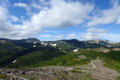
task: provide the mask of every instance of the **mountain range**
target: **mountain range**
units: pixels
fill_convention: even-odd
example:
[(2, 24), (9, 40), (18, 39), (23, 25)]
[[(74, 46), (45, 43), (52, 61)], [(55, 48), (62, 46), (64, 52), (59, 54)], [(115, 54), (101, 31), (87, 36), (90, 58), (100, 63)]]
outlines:
[(43, 61), (54, 59), (57, 57), (65, 55), (72, 52), (77, 52), (79, 48), (80, 49), (87, 49), (104, 48), (108, 49), (113, 48), (120, 48), (120, 43), (118, 42), (113, 42), (106, 40), (94, 40), (80, 41), (76, 39), (65, 40), (51, 41), (41, 41), (35, 38), (24, 39), (18, 40), (12, 40), (8, 39), (0, 38), (0, 67), (24, 67), (33, 65), (39, 63)]

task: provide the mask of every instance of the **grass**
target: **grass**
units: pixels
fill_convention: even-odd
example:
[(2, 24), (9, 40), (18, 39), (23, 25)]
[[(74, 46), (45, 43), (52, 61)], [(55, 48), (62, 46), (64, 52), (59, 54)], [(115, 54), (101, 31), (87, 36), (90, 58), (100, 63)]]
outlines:
[[(118, 52), (114, 51), (108, 53), (104, 53), (100, 51), (96, 50), (91, 50), (93, 49), (89, 50), (86, 50), (82, 49), (80, 50), (76, 53), (70, 53), (66, 55), (58, 57), (55, 58), (55, 59), (44, 61), (30, 67), (35, 67), (50, 66), (77, 66), (86, 64), (90, 62), (90, 61), (95, 59), (99, 57), (101, 59), (106, 63), (104, 65), (107, 67), (117, 70), (119, 73), (120, 71), (120, 59), (119, 61), (120, 55), (118, 54), (120, 54), (118, 50)], [(81, 59), (77, 58), (81, 55), (83, 55), (87, 57), (86, 59)]]
[(44, 61), (40, 63), (33, 66), (34, 67), (47, 66), (75, 66), (82, 65), (87, 63), (87, 60), (85, 59), (79, 60), (78, 57), (80, 54), (69, 54), (67, 55), (58, 57), (55, 59)]
[(119, 76), (115, 79), (120, 80), (120, 76)]
[(113, 51), (109, 52), (107, 55), (106, 53), (106, 58), (102, 59), (105, 61), (105, 66), (116, 70), (116, 71), (120, 72), (120, 51)]
[[(102, 56), (101, 52), (102, 54), (102, 52), (94, 50), (86, 50), (88, 51), (84, 50), (80, 50), (76, 53), (73, 53), (73, 52), (63, 56), (57, 57), (55, 59), (49, 60), (44, 61), (32, 66), (33, 67), (49, 66), (77, 66), (86, 64), (90, 62), (90, 60), (96, 59), (98, 56)], [(84, 59), (80, 59), (79, 56), (80, 56), (83, 55), (87, 57)]]
[(108, 58), (108, 59), (103, 60), (105, 61), (105, 66), (116, 70), (116, 71), (120, 72), (120, 62), (118, 61), (113, 60)]
[(8, 77), (6, 75), (0, 74), (0, 79), (6, 79)]
[(84, 73), (80, 70), (83, 70), (80, 68), (73, 68), (75, 69), (71, 70), (71, 72), (78, 73)]

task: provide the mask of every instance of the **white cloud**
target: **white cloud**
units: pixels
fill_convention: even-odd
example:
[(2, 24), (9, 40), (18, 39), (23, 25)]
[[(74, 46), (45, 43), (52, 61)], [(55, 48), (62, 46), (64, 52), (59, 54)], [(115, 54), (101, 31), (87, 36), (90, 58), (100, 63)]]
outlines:
[(105, 33), (95, 33), (97, 34), (90, 32), (88, 32), (80, 36), (82, 39), (87, 40), (92, 40), (103, 39)]
[(120, 15), (117, 21), (117, 24), (120, 24)]
[(10, 16), (11, 20), (14, 22), (16, 22), (20, 20), (15, 16)]
[(1, 14), (0, 19), (2, 21), (6, 21), (7, 17), (7, 13), (8, 13), (7, 9), (3, 7), (0, 5), (0, 16)]
[(93, 40), (100, 39), (104, 39), (105, 35), (106, 33), (107, 35), (108, 30), (100, 28), (89, 28), (85, 31), (88, 31), (80, 36), (80, 37), (85, 40)]
[[(37, 0), (40, 1), (36, 3), (36, 2), (28, 4), (22, 3), (15, 3), (14, 6), (23, 8), (26, 10), (29, 17), (29, 19), (25, 19), (27, 18), (21, 20), (22, 23), (23, 24), (11, 24), (13, 23), (8, 20), (10, 19), (14, 22), (21, 21), (14, 15), (10, 15), (10, 14), (7, 9), (7, 7), (4, 7), (5, 5), (4, 6), (0, 4), (0, 15), (3, 15), (1, 16), (0, 17), (0, 37), (9, 38), (17, 38), (15, 39), (25, 38), (34, 37), (35, 34), (42, 31), (43, 28), (50, 27), (52, 28), (57, 27), (61, 27), (74, 26), (79, 24), (86, 23), (85, 21), (88, 21), (87, 26), (94, 26), (100, 24), (106, 24), (116, 22), (114, 23), (120, 24), (120, 5), (118, 4), (118, 0), (111, 0), (115, 3), (111, 4), (114, 6), (112, 8), (104, 10), (98, 10), (101, 12), (99, 12), (93, 16), (90, 16), (91, 12), (94, 11), (94, 4), (88, 3), (83, 3), (79, 1), (75, 2), (70, 0), (66, 2), (65, 0), (51, 0), (46, 2), (45, 0)], [(75, 34), (77, 33), (72, 33), (68, 34), (64, 33), (64, 35), (53, 36), (51, 35), (39, 35), (42, 37), (52, 37), (56, 39), (73, 38), (81, 38), (81, 37), (85, 39), (98, 39), (103, 38), (108, 35), (108, 37), (109, 39), (111, 35), (112, 36), (118, 39), (119, 35), (115, 34), (112, 34), (108, 33), (108, 30), (96, 28), (89, 28), (85, 34), (81, 35)], [(52, 31), (50, 31), (56, 33), (58, 32)], [(62, 31), (59, 31), (59, 33), (62, 33)], [(37, 10), (35, 13), (34, 10)], [(25, 15), (24, 17), (26, 17)]]
[(120, 34), (110, 33), (109, 34), (108, 30), (99, 28), (90, 28), (86, 30), (87, 32), (81, 35), (80, 34), (80, 38), (82, 38), (84, 40), (93, 40), (104, 39), (114, 41), (120, 41)]
[[(0, 17), (0, 38), (4, 38), (17, 39), (26, 38), (31, 37), (35, 34), (31, 31), (27, 30), (20, 30), (21, 28), (20, 29), (21, 25), (20, 26), (10, 23), (18, 20), (18, 18), (14, 16), (12, 16), (10, 15), (7, 9), (8, 8), (1, 5), (0, 6), (0, 15), (3, 15), (1, 16)], [(12, 20), (9, 20), (10, 19)]]
[(68, 34), (67, 36), (73, 38), (77, 37), (78, 36), (74, 33), (70, 33), (72, 34)]
[(119, 41), (120, 43), (120, 34), (108, 33), (104, 34), (104, 36), (105, 38), (110, 40), (113, 41)]
[(106, 24), (113, 23), (117, 23), (118, 20), (120, 16), (120, 6), (116, 3), (114, 3), (113, 6), (113, 8), (108, 9), (104, 10), (100, 10), (102, 11), (100, 12), (96, 15), (93, 16), (91, 21), (87, 23), (87, 26), (93, 26), (101, 24)]
[(87, 40), (97, 40), (102, 39), (114, 41), (120, 41), (120, 34), (108, 33), (99, 33), (95, 34), (90, 32), (88, 32), (82, 35), (81, 36), (82, 39)]
[(33, 3), (30, 5), (34, 8), (39, 9), (43, 8), (41, 6), (35, 3)]
[(28, 16), (29, 14), (29, 16), (33, 15), (34, 11), (32, 10), (32, 6), (30, 4), (22, 3), (15, 3), (14, 6), (24, 8), (26, 11)]
[(28, 5), (24, 3), (15, 3), (14, 5), (18, 7), (23, 7), (24, 8), (28, 7)]
[(53, 35), (47, 34), (41, 34), (38, 36), (43, 37), (49, 37), (47, 38), (53, 37)]
[(1, 14), (0, 19), (0, 31), (2, 32), (6, 31), (4, 32), (8, 31), (6, 32), (11, 31), (12, 28), (11, 28), (9, 23), (7, 21), (8, 16), (8, 12), (6, 8), (5, 8), (0, 5), (0, 16)]
[(58, 35), (53, 37), (58, 40), (60, 39), (64, 39), (65, 35)]
[(103, 32), (107, 32), (109, 31), (105, 29), (95, 28), (92, 27), (86, 30), (89, 32), (100, 32), (105, 33)]
[(50, 1), (42, 0), (33, 0), (31, 6), (32, 7), (38, 10), (40, 10), (47, 7), (48, 5), (49, 7)]
[(111, 0), (110, 4), (111, 3), (113, 5), (118, 5), (119, 4), (119, 0)]
[(9, 0), (0, 0), (0, 5), (4, 7), (8, 7), (10, 3), (9, 4)]
[[(51, 38), (54, 40), (61, 40), (61, 39), (74, 39), (74, 38), (79, 40), (101, 40), (102, 38), (103, 40), (120, 41), (120, 34), (109, 33), (107, 30), (106, 31), (98, 31), (98, 32), (92, 31), (91, 30), (89, 31), (89, 28), (86, 33), (83, 34), (77, 34), (78, 33), (60, 34), (60, 35), (56, 35), (55, 37), (54, 35), (50, 35)], [(97, 30), (101, 30), (102, 29), (96, 28)], [(106, 31), (107, 31), (107, 32)], [(44, 36), (45, 37), (45, 36)]]
[(35, 14), (32, 16), (30, 21), (24, 21), (24, 25), (27, 26), (34, 27), (34, 29), (38, 29), (37, 30), (42, 28), (49, 27), (62, 27), (71, 26), (83, 23), (85, 18), (86, 20), (89, 16), (88, 15), (92, 10), (94, 6), (88, 3), (82, 4), (84, 3), (76, 2), (67, 2), (63, 0), (51, 0), (49, 5), (51, 6), (48, 8), (44, 8), (46, 9), (41, 10), (36, 14)]
[(66, 34), (62, 35), (64, 34), (58, 35), (52, 37), (57, 40), (64, 39), (73, 39), (74, 38), (79, 39), (79, 35), (78, 35), (75, 33), (68, 33), (70, 34)]
[(42, 32), (51, 33), (60, 33), (62, 31), (58, 31), (50, 30), (45, 30)]

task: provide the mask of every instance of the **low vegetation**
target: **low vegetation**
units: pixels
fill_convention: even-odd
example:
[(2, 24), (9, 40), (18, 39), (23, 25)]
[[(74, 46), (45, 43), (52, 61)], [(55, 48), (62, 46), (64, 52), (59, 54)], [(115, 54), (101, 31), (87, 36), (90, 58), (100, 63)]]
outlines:
[[(44, 61), (34, 65), (35, 66), (31, 66), (34, 67), (49, 66), (78, 66), (86, 64), (90, 62), (90, 61), (98, 58), (103, 60), (105, 63), (104, 65), (108, 67), (112, 68), (118, 71), (120, 71), (120, 51), (111, 51), (107, 53), (101, 52), (102, 51), (92, 50), (87, 50), (81, 49), (83, 50), (80, 50), (76, 53), (72, 53), (59, 57), (55, 58), (57, 59), (48, 60)], [(87, 57), (86, 59), (80, 59), (79, 56), (80, 56), (83, 55)]]

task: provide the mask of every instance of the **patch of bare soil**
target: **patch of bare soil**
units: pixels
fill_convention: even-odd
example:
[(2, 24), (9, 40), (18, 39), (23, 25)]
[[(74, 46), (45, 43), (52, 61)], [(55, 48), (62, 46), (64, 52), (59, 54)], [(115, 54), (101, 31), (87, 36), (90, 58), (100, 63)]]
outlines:
[(20, 70), (16, 69), (8, 69), (4, 71), (4, 73), (9, 75), (11, 78), (8, 80), (93, 80), (93, 79), (89, 74), (83, 73), (80, 71), (78, 71), (74, 70), (74, 67), (58, 66), (49, 66), (47, 67), (36, 68), (30, 69), (20, 69), (22, 70), (18, 69)]
[(91, 63), (92, 66), (93, 67), (85, 67), (85, 66), (83, 67), (87, 69), (83, 70), (83, 72), (90, 73), (91, 74), (93, 78), (100, 80), (117, 80), (116, 77), (119, 76), (120, 76), (120, 73), (119, 73), (116, 71), (112, 69), (105, 67), (104, 66), (103, 61), (98, 59), (96, 60), (91, 60), (91, 62), (89, 65), (86, 66), (90, 66)]
[(5, 72), (3, 73), (9, 76), (14, 80), (97, 80), (95, 79), (100, 80), (117, 80), (116, 77), (119, 76), (120, 76), (120, 73), (119, 73), (116, 71), (112, 69), (105, 67), (104, 68), (104, 64), (102, 60), (98, 59), (94, 60), (90, 60), (92, 61), (88, 64), (80, 66), (73, 66), (69, 67), (65, 66), (50, 66), (38, 68), (24, 69), (8, 69), (2, 72)]

